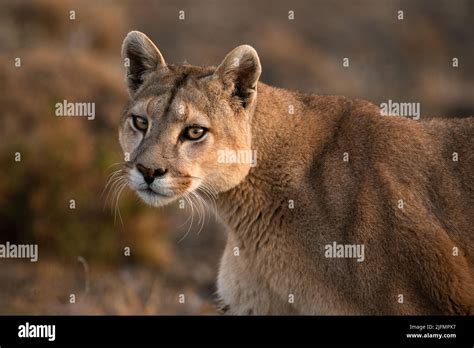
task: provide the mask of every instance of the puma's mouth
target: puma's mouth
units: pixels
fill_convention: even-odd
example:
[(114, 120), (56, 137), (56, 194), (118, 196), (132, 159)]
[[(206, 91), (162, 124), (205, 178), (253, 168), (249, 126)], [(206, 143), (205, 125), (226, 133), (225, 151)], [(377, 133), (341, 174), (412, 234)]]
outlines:
[(139, 197), (145, 202), (153, 206), (162, 206), (167, 204), (174, 200), (176, 197), (176, 195), (166, 195), (162, 193), (156, 191), (149, 187), (147, 188), (139, 189), (135, 190)]
[(150, 187), (148, 187), (143, 189), (139, 189), (136, 191), (142, 192), (146, 194), (155, 195), (163, 197), (172, 197), (172, 195), (166, 195), (162, 193), (158, 192), (154, 190)]

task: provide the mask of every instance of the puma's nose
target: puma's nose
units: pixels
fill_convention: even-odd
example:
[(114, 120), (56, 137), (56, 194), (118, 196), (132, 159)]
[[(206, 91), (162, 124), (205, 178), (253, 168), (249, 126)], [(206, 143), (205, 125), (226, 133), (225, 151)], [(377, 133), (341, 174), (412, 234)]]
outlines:
[(154, 183), (153, 182), (156, 177), (160, 177), (164, 175), (167, 171), (167, 169), (158, 168), (156, 169), (147, 168), (141, 164), (137, 164), (136, 166), (138, 170), (143, 176), (144, 180), (148, 184)]

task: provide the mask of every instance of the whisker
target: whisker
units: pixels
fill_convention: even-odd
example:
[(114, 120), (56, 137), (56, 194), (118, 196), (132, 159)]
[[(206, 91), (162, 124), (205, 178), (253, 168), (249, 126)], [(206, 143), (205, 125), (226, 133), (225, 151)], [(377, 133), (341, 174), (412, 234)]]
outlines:
[(115, 179), (113, 183), (111, 185), (109, 189), (109, 193), (108, 193), (105, 201), (105, 205), (106, 205), (110, 202), (111, 212), (113, 208), (113, 203), (115, 199), (117, 193), (117, 189), (124, 183), (126, 183), (126, 179), (125, 177), (121, 177), (116, 179)]
[(196, 195), (195, 191), (191, 191), (190, 194), (191, 194), (190, 198), (195, 198), (197, 203), (196, 206), (197, 209), (196, 210), (198, 214), (198, 224), (199, 222), (200, 224), (203, 219), (202, 209), (201, 204), (198, 197)]
[(120, 196), (123, 191), (126, 187), (127, 186), (127, 182), (125, 181), (120, 187), (118, 190), (117, 198), (116, 199), (115, 207), (114, 224), (115, 224), (117, 212), (121, 223), (123, 228), (124, 225), (120, 210), (119, 202)]
[[(178, 230), (179, 229), (186, 224), (187, 224), (187, 223), (191, 218), (191, 216), (189, 216), (186, 220), (185, 222), (178, 226)], [(187, 202), (186, 200), (186, 204), (187, 206)]]
[[(105, 206), (108, 204), (110, 195), (112, 194), (115, 189), (118, 183), (119, 183), (123, 180), (125, 180), (125, 173), (122, 168), (119, 169), (111, 173), (108, 177), (104, 188), (101, 194), (101, 198), (103, 198), (104, 194), (107, 192), (104, 202), (103, 210), (104, 209), (105, 211)], [(112, 196), (113, 198), (113, 193)]]
[(121, 169), (120, 169), (116, 171), (115, 171), (109, 175), (106, 181), (106, 183), (101, 195), (102, 198), (103, 196), (103, 195), (109, 186), (113, 181), (113, 180), (119, 176), (121, 176)]
[(106, 204), (109, 198), (110, 193), (114, 190), (116, 185), (123, 180), (124, 180), (124, 178), (123, 176), (119, 176), (115, 178), (110, 182), (110, 184), (107, 188), (108, 191), (106, 196), (105, 197), (105, 202)]
[(110, 165), (106, 168), (106, 170), (110, 169), (112, 167), (120, 165), (123, 165), (127, 162), (121, 161), (123, 162), (117, 162)]
[(186, 233), (184, 235), (178, 242), (178, 244), (180, 243), (186, 238), (190, 231), (194, 221), (194, 210), (192, 202), (189, 197), (188, 193), (185, 193), (183, 196), (191, 208), (191, 222)]
[(198, 231), (198, 235), (200, 234), (205, 224), (205, 209), (204, 205), (205, 203), (201, 196), (200, 196), (198, 192), (191, 192), (196, 198), (197, 202), (198, 201), (202, 214), (202, 218), (200, 227)]
[(199, 188), (209, 199), (211, 202), (213, 210), (212, 208), (211, 210), (208, 204), (206, 204), (207, 208), (213, 212), (214, 216), (217, 220), (217, 210), (216, 195), (217, 195), (210, 185), (209, 186), (206, 182), (202, 182), (202, 184)]

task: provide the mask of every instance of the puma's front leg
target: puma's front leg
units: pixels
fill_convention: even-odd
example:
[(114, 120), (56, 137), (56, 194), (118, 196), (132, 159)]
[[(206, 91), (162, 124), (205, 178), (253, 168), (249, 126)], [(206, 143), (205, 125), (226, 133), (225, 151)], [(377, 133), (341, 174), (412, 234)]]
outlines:
[(276, 295), (266, 284), (265, 279), (258, 274), (258, 266), (247, 261), (245, 255), (244, 251), (236, 249), (237, 243), (233, 243), (233, 239), (230, 234), (226, 246), (221, 262), (219, 271), (217, 284), (219, 299), (221, 307), (221, 312), (225, 314), (246, 315), (287, 314), (296, 314), (293, 308), (287, 303)]

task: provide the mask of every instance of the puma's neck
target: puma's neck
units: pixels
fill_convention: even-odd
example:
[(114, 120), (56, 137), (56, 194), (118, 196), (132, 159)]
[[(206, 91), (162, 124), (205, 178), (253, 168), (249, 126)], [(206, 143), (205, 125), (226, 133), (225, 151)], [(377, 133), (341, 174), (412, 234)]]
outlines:
[(325, 145), (334, 134), (349, 102), (344, 97), (325, 97), (303, 94), (272, 87), (259, 82), (256, 109), (252, 119), (252, 149), (257, 153), (257, 164), (240, 184), (228, 191), (219, 195), (218, 204), (220, 215), (241, 241), (254, 241), (254, 247), (265, 240), (265, 233), (268, 228), (275, 230), (292, 221), (288, 208), (290, 200), (296, 201), (299, 186), (304, 185), (308, 167), (316, 156), (323, 151)]

